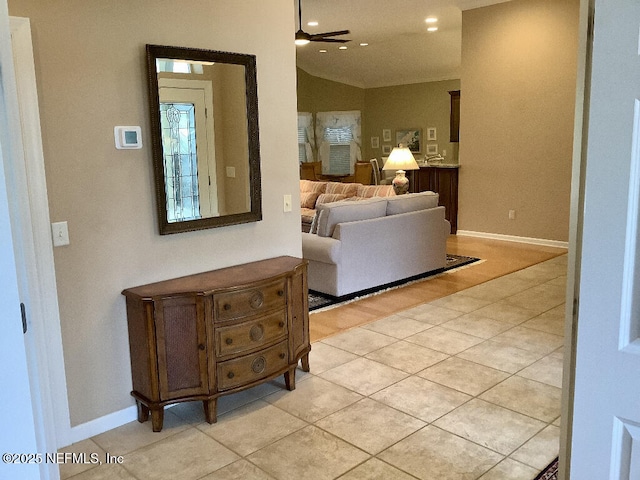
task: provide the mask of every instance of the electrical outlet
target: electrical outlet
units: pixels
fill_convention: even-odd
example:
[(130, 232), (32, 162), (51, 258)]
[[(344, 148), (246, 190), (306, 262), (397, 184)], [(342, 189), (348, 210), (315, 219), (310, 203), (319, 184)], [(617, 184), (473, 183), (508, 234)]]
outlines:
[(515, 220), (516, 216), (516, 211), (514, 210), (509, 210), (508, 214), (508, 218), (511, 220)]
[(227, 166), (226, 169), (226, 176), (229, 178), (235, 178), (236, 176), (236, 172), (235, 167), (229, 166)]
[(284, 197), (283, 211), (286, 212), (291, 212), (292, 210), (292, 196), (289, 194), (285, 194)]

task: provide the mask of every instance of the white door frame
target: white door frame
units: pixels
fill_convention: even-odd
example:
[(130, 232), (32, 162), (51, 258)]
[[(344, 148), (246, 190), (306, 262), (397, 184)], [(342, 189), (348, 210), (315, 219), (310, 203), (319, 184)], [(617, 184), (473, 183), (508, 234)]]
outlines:
[(12, 210), (12, 229), (20, 238), (21, 256), (24, 264), (19, 267), (24, 278), (21, 282), (21, 289), (26, 290), (29, 331), (25, 338), (34, 403), (39, 403), (39, 408), (35, 408), (35, 421), (40, 430), (39, 449), (43, 452), (51, 452), (70, 443), (71, 432), (63, 354), (59, 312), (47, 192), (30, 24), (28, 19), (10, 17), (10, 22), (20, 118), (23, 151), (6, 160), (13, 174), (8, 183), (10, 198), (14, 199)]

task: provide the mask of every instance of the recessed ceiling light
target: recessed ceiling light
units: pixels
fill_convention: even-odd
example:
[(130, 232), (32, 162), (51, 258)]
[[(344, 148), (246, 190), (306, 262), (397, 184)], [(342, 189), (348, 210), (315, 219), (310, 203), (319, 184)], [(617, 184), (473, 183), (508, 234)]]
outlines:
[(366, 43), (361, 43), (358, 45), (363, 46), (367, 46), (370, 44)]
[(319, 53), (327, 53), (327, 50), (325, 49), (321, 49), (320, 48)]
[(306, 24), (309, 26), (318, 26), (318, 22), (316, 21), (311, 21)]
[(340, 46), (339, 49), (342, 50), (347, 50), (348, 47), (346, 46)]
[(429, 32), (434, 32), (438, 30), (438, 27), (430, 27), (426, 30)]
[(424, 21), (427, 23), (435, 23), (439, 20), (435, 17), (429, 17)]

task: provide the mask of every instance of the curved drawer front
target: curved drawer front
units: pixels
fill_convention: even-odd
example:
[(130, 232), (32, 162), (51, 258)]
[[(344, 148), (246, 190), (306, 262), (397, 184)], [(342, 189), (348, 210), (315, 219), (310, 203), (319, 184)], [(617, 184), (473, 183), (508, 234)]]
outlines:
[(238, 386), (248, 384), (266, 377), (288, 366), (288, 350), (287, 341), (281, 343), (257, 353), (241, 357), (218, 364), (217, 369), (217, 374), (218, 378), (217, 382), (219, 390), (226, 390)]
[(282, 279), (268, 284), (259, 285), (254, 288), (247, 288), (242, 290), (214, 295), (214, 318), (218, 321), (223, 321), (255, 314), (285, 305), (286, 299), (286, 279)]
[(287, 330), (286, 311), (282, 309), (269, 315), (250, 321), (224, 327), (218, 326), (215, 331), (216, 352), (217, 356), (224, 356), (256, 348), (265, 345), (286, 334)]

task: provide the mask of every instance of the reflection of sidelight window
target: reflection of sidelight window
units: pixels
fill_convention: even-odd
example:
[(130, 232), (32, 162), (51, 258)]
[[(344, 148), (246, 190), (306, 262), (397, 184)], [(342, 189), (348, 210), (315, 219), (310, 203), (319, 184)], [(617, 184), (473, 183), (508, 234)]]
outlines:
[(325, 127), (324, 137), (329, 143), (329, 173), (334, 174), (349, 174), (351, 162), (351, 144), (353, 137), (350, 127), (341, 127), (335, 128)]
[(218, 205), (216, 179), (213, 118), (207, 114), (207, 104), (210, 111), (213, 106), (211, 93), (201, 86), (204, 82), (186, 80), (160, 79), (159, 85), (162, 138), (164, 157), (164, 170), (166, 181), (167, 217), (169, 222), (191, 220), (218, 215)]
[(166, 185), (167, 215), (169, 222), (197, 219), (201, 217), (200, 212), (198, 184), (195, 114), (195, 105), (191, 104), (171, 103), (164, 103), (160, 102), (160, 109)]

